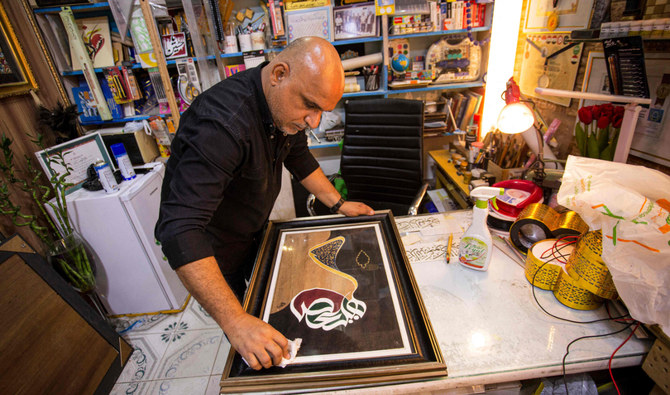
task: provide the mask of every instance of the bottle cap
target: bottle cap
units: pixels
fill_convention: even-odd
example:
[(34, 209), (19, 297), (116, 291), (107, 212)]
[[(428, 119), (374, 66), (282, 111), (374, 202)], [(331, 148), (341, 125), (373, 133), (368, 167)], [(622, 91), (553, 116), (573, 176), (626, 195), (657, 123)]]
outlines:
[(115, 143), (117, 144), (112, 144), (110, 147), (114, 156), (121, 156), (126, 154), (126, 151), (124, 146), (123, 143)]

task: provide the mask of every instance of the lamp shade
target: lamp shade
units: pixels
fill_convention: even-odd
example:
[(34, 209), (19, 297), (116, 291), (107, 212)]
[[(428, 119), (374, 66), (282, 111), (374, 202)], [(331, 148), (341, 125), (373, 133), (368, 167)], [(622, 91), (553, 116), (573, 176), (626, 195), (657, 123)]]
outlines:
[(529, 129), (534, 123), (534, 116), (530, 108), (521, 102), (517, 102), (515, 103), (507, 104), (500, 112), (497, 123), (498, 128), (501, 132), (509, 134), (515, 134), (523, 132)]

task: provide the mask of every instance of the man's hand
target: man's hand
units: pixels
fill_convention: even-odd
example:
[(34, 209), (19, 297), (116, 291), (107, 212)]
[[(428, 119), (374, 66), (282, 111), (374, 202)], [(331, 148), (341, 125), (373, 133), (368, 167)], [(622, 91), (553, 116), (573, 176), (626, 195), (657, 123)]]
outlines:
[(282, 357), (290, 358), (288, 347), (288, 340), (280, 333), (265, 322), (246, 313), (222, 275), (215, 258), (211, 256), (185, 265), (176, 269), (177, 274), (187, 289), (220, 326), (228, 338), (231, 344), (245, 359), (252, 368), (258, 370), (262, 367), (268, 368), (281, 362)]
[(232, 347), (236, 349), (244, 358), (252, 369), (259, 370), (262, 368), (268, 368), (281, 362), (283, 357), (289, 359), (288, 341), (283, 335), (268, 324), (261, 320), (246, 313), (243, 313), (230, 322), (226, 331), (227, 335)]
[(374, 210), (365, 204), (359, 202), (345, 201), (337, 212), (349, 216), (374, 215)]

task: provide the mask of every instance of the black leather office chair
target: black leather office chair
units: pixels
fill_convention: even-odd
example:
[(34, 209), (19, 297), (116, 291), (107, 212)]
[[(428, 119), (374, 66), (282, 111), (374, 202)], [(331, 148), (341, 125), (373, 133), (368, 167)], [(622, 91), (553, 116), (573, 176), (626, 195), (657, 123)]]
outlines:
[[(345, 105), (345, 128), (340, 167), (341, 175), (345, 182), (348, 190), (347, 200), (364, 202), (376, 210), (389, 209), (396, 215), (415, 215), (429, 185), (422, 180), (422, 145), (424, 102), (419, 100), (389, 99), (364, 99), (360, 100), (346, 100)], [(314, 216), (312, 205), (314, 199), (311, 194), (308, 203), (308, 211)]]

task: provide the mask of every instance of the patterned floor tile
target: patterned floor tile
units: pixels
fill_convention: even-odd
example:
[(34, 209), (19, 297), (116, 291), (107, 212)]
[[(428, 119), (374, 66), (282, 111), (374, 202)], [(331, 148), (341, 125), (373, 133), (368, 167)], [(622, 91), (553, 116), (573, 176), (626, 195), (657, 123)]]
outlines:
[(153, 381), (152, 381), (147, 393), (153, 395), (200, 395), (205, 394), (210, 380), (210, 376), (203, 376), (201, 377), (183, 378)]
[(121, 383), (117, 382), (111, 390), (110, 395), (144, 395), (148, 393), (149, 382), (143, 382)]
[(185, 324), (188, 330), (195, 329), (209, 329), (220, 328), (216, 322), (194, 298), (192, 298), (184, 311), (179, 324)]
[(219, 347), (214, 365), (211, 373), (214, 375), (222, 375), (229, 353), (231, 347), (229, 342), (227, 338), (223, 336)]
[(211, 377), (210, 375), (209, 383), (206, 390), (205, 395), (216, 395), (220, 393), (220, 387), (221, 375), (212, 375)]
[(111, 318), (111, 321), (115, 329), (119, 334), (124, 335), (150, 333), (159, 333), (164, 331), (170, 324), (179, 322), (183, 313), (184, 312), (172, 314), (157, 314), (140, 316)]
[(161, 362), (160, 361), (157, 379), (166, 379), (190, 377), (205, 376), (211, 375), (212, 370), (221, 341), (223, 333), (220, 329), (198, 330), (185, 330), (177, 329), (169, 340), (170, 343)]
[(156, 378), (159, 364), (163, 357), (168, 347), (169, 343), (165, 341), (160, 333), (153, 334), (129, 335), (127, 339), (134, 349), (133, 353), (127, 363), (121, 375), (117, 380), (117, 383), (144, 381), (151, 380)]

